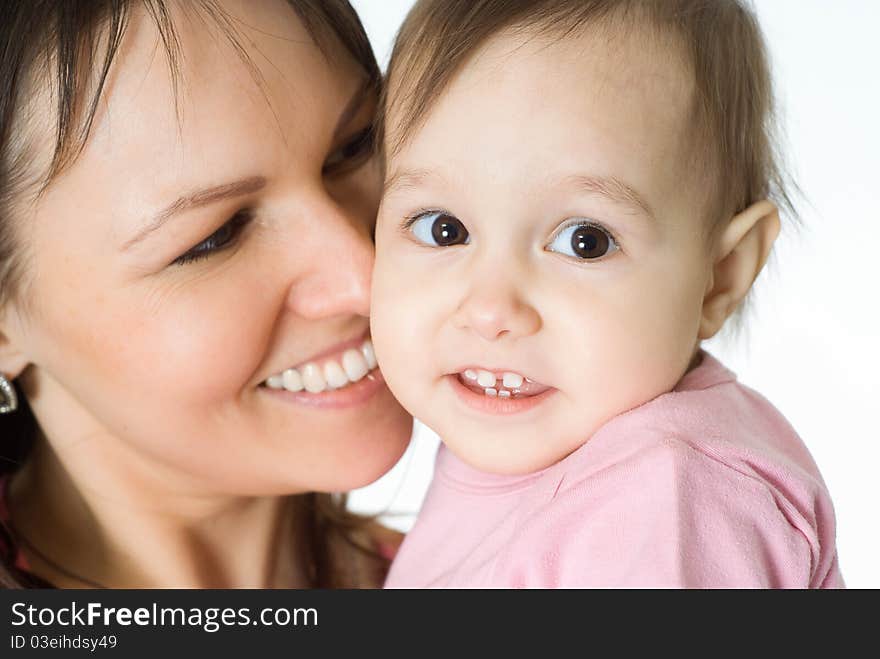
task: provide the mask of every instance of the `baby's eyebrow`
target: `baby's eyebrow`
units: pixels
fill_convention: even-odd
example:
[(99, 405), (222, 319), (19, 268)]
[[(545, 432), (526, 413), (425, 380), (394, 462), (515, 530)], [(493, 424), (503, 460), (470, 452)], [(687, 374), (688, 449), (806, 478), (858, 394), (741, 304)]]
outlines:
[(563, 185), (582, 189), (588, 192), (601, 195), (617, 203), (634, 207), (647, 215), (650, 219), (654, 220), (655, 216), (650, 206), (642, 195), (637, 192), (633, 187), (613, 176), (602, 176), (577, 174), (563, 178)]
[[(582, 174), (576, 174), (562, 178), (555, 187), (575, 188), (590, 193), (600, 195), (616, 203), (628, 206), (646, 215), (653, 221), (656, 217), (644, 196), (637, 192), (634, 188), (623, 181), (613, 176), (605, 176)], [(387, 195), (403, 189), (418, 187), (431, 180), (445, 182), (443, 176), (438, 172), (431, 170), (417, 169), (399, 171), (390, 176), (385, 183), (383, 193)]]
[(414, 170), (401, 170), (388, 177), (384, 185), (383, 194), (387, 195), (402, 189), (418, 187), (430, 179), (446, 181), (438, 172), (422, 169), (416, 169)]

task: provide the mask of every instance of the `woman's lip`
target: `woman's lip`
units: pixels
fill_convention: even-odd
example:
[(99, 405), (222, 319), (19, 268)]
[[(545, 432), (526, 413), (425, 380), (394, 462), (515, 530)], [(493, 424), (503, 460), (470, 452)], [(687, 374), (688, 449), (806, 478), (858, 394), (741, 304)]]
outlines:
[(258, 390), (285, 402), (323, 409), (342, 409), (360, 405), (368, 401), (379, 392), (386, 387), (384, 378), (379, 368), (375, 368), (361, 379), (342, 388), (330, 390), (315, 394), (304, 391), (292, 392), (282, 389), (271, 389), (267, 387), (260, 387)]
[(509, 415), (528, 411), (540, 405), (559, 390), (551, 388), (544, 392), (533, 396), (518, 398), (508, 398), (492, 397), (474, 392), (459, 381), (457, 374), (450, 374), (443, 377), (461, 401), (469, 407), (483, 413), (497, 415)]

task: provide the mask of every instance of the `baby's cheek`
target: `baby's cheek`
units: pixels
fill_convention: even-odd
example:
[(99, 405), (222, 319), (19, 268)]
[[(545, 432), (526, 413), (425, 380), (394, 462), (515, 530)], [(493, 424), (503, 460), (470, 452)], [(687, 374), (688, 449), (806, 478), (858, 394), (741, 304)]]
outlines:
[(372, 337), (378, 363), (385, 379), (394, 396), (411, 411), (413, 401), (419, 399), (417, 392), (424, 383), (425, 364), (430, 351), (422, 322), (430, 310), (423, 307), (427, 294), (419, 291), (405, 275), (378, 267), (374, 274), (370, 320)]
[(668, 281), (659, 286), (646, 285), (641, 293), (630, 296), (628, 305), (620, 310), (621, 318), (616, 335), (607, 339), (625, 368), (616, 370), (619, 378), (630, 381), (620, 383), (621, 389), (629, 388), (638, 404), (672, 389), (690, 360), (691, 354), (696, 344), (699, 319), (699, 294), (687, 282)]
[(574, 432), (591, 431), (614, 416), (639, 405), (671, 389), (687, 364), (689, 352), (694, 344), (696, 323), (686, 299), (668, 273), (646, 271), (613, 280), (602, 286), (592, 286), (580, 295), (581, 304), (572, 307), (570, 322), (557, 322), (555, 327), (564, 327), (569, 336), (551, 337), (551, 345), (570, 345), (560, 374), (582, 411)]
[(374, 287), (372, 300), (370, 321), (372, 338), (377, 359), (380, 367), (389, 382), (396, 377), (400, 368), (399, 357), (407, 348), (414, 330), (410, 325), (410, 318), (404, 307), (406, 299), (402, 296), (398, 297), (396, 303), (393, 295), (384, 293), (380, 287)]

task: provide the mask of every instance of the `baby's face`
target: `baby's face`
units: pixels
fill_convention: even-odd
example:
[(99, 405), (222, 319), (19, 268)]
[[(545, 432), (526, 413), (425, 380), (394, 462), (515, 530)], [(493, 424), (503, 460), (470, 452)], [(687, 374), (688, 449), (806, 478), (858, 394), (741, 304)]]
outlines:
[[(711, 263), (702, 212), (707, 196), (688, 154), (691, 87), (688, 77), (669, 52), (642, 39), (617, 37), (612, 45), (589, 35), (556, 42), (500, 36), (471, 61), (432, 108), (426, 122), (388, 163), (388, 179), (377, 228), (377, 259), (373, 282), (372, 334), (381, 368), (393, 392), (406, 408), (439, 434), (455, 454), (476, 467), (498, 473), (520, 473), (544, 468), (571, 453), (612, 417), (670, 390), (686, 371), (697, 348), (702, 299), (711, 282)], [(393, 140), (395, 116), (390, 114), (388, 132)]]

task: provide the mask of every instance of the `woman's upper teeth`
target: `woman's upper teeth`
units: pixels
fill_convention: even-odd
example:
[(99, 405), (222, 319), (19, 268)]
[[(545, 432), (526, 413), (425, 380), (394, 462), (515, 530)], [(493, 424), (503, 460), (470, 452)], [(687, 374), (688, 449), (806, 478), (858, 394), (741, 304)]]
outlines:
[(320, 393), (326, 390), (337, 389), (360, 380), (377, 366), (371, 340), (367, 339), (357, 348), (351, 348), (336, 356), (319, 362), (310, 362), (298, 368), (290, 368), (280, 373), (270, 376), (264, 383), (269, 389), (285, 389), (292, 392), (306, 391), (310, 393)]

